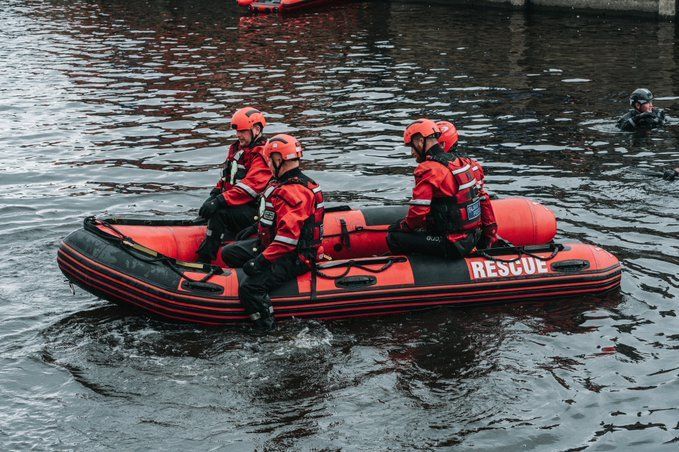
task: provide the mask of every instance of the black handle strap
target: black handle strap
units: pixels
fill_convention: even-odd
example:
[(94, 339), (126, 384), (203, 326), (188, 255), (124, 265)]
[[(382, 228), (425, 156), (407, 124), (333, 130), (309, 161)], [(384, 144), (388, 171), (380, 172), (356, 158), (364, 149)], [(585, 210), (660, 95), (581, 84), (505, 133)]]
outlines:
[[(518, 247), (496, 248), (488, 250), (481, 250), (477, 251), (476, 255), (480, 256), (492, 261), (508, 263), (519, 261), (523, 256), (528, 256), (541, 261), (551, 261), (558, 253), (564, 249), (562, 244), (552, 244), (544, 251), (550, 251), (550, 255), (546, 257), (539, 256), (535, 253), (540, 251), (527, 250), (528, 247)], [(488, 251), (493, 252), (499, 252), (503, 255), (510, 254), (516, 254), (517, 256), (513, 258), (503, 259), (500, 258), (495, 255), (489, 253)]]
[[(316, 274), (322, 278), (334, 280), (342, 278), (348, 275), (351, 269), (354, 268), (371, 273), (376, 274), (383, 272), (390, 268), (394, 263), (407, 261), (406, 257), (390, 257), (388, 258), (380, 258), (369, 260), (357, 261), (351, 260), (334, 263), (326, 264), (322, 266), (315, 266)], [(336, 276), (329, 275), (321, 271), (322, 269), (339, 268), (342, 267), (346, 267), (342, 273)], [(384, 264), (379, 269), (373, 269), (366, 266), (368, 265), (377, 264), (380, 263)]]

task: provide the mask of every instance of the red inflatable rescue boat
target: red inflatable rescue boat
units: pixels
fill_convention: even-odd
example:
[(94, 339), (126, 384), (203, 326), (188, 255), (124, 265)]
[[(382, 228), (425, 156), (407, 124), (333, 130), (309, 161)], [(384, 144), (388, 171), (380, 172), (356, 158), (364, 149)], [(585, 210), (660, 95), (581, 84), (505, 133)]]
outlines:
[[(371, 207), (360, 209), (351, 209), (347, 205), (325, 209), (323, 246), (325, 254), (335, 259), (344, 259), (389, 254), (386, 238), (388, 226), (405, 217), (409, 206)], [(133, 237), (136, 243), (162, 254), (183, 261), (195, 262), (198, 257), (195, 252), (205, 237), (206, 229), (205, 225), (185, 221), (174, 224), (151, 220), (109, 219), (107, 223), (115, 225), (117, 232), (127, 237)], [(556, 235), (557, 223), (553, 212), (540, 204), (525, 198), (518, 197), (492, 201), (498, 227), (498, 235), (506, 242), (515, 246), (545, 244), (551, 242)], [(219, 256), (212, 264), (226, 266)], [(103, 232), (117, 233), (99, 225)]]
[[(445, 260), (422, 255), (345, 258), (366, 253), (379, 255), (383, 251), (386, 226), (404, 215), (404, 208), (370, 208), (359, 210), (338, 209), (327, 214), (325, 224), (329, 233), (324, 242), (325, 251), (337, 260), (320, 263), (314, 270), (291, 281), (271, 294), (276, 318), (298, 317), (328, 319), (391, 314), (440, 306), (519, 301), (601, 293), (620, 287), (621, 269), (618, 260), (608, 252), (592, 245), (547, 243), (553, 238), (556, 223), (550, 211), (529, 200), (509, 200), (495, 208), (499, 226), (506, 235), (526, 241), (529, 237), (540, 244), (493, 249), (461, 260)], [(191, 221), (164, 220), (96, 219), (92, 217), (85, 220), (84, 228), (76, 231), (64, 239), (58, 252), (58, 266), (71, 282), (100, 297), (175, 321), (219, 325), (242, 322), (248, 320), (238, 300), (238, 286), (244, 275), (242, 271), (191, 262), (206, 228)], [(520, 205), (533, 221), (541, 218), (545, 225), (526, 221), (518, 229), (504, 223), (504, 213), (509, 214)]]
[(284, 12), (295, 11), (324, 4), (339, 1), (337, 0), (237, 0), (238, 5), (242, 7), (246, 7), (255, 12), (269, 13), (274, 12)]

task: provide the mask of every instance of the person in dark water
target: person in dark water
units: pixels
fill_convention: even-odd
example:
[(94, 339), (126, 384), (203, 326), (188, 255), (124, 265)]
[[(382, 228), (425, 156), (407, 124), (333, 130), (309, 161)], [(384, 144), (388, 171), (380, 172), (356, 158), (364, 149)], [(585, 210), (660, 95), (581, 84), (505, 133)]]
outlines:
[[(268, 140), (264, 148), (263, 155), (273, 175), (273, 179), (263, 193), (263, 211), (258, 224), (242, 231), (237, 237), (238, 241), (225, 246), (222, 251), (222, 259), (232, 268), (242, 267), (247, 276), (240, 284), (239, 291), (240, 300), (246, 312), (254, 322), (257, 328), (268, 331), (276, 328), (269, 292), (285, 282), (309, 271), (323, 253), (321, 243), (323, 230), (324, 208), (323, 194), (318, 184), (302, 173), (299, 166), (303, 148), (293, 136), (279, 134)], [(253, 238), (246, 238), (256, 232), (257, 236)]]
[(677, 168), (665, 170), (662, 175), (663, 179), (669, 181), (673, 181), (679, 177), (679, 167), (677, 167)]
[(449, 258), (460, 258), (469, 255), (475, 247), (484, 248), (492, 246), (497, 240), (497, 227), (492, 206), (477, 171), (478, 163), (472, 159), (460, 156), (453, 152), (445, 152), (439, 143), (442, 131), (435, 122), (427, 119), (420, 119), (408, 126), (404, 134), (404, 143), (411, 147), (412, 153), (419, 165), (414, 172), (415, 185), (407, 216), (390, 227), (387, 239), (390, 250), (395, 253), (424, 253)]
[[(198, 251), (199, 260), (208, 263), (214, 259), (223, 240), (230, 239), (239, 232), (255, 223), (258, 210), (257, 200), (271, 178), (271, 172), (261, 155), (265, 141), (262, 131), (266, 123), (265, 117), (259, 110), (249, 107), (236, 110), (231, 120), (231, 128), (236, 131), (237, 140), (229, 148), (222, 176), (199, 211), (201, 217), (208, 220), (207, 234)], [(226, 237), (229, 232), (232, 237)]]
[(643, 88), (638, 88), (630, 96), (629, 101), (632, 108), (622, 117), (618, 121), (617, 125), (620, 130), (625, 131), (648, 130), (664, 126), (666, 121), (666, 115), (664, 110), (653, 107), (653, 96), (650, 90)]

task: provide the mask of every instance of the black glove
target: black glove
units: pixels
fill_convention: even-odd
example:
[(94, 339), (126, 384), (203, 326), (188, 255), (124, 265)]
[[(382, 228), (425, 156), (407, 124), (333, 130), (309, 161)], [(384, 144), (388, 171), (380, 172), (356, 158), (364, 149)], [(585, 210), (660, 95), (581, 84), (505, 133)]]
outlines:
[(268, 261), (261, 253), (254, 258), (246, 262), (242, 267), (244, 272), (249, 276), (253, 276), (257, 275), (261, 273), (265, 270), (272, 264)]
[(212, 189), (210, 193), (210, 197), (213, 197), (218, 195), (222, 192), (221, 191), (220, 189), (215, 187), (215, 188)]
[(199, 211), (199, 216), (203, 218), (208, 219), (212, 217), (216, 213), (218, 209), (227, 207), (224, 197), (220, 195), (214, 196), (207, 199), (202, 206)]
[(679, 175), (679, 169), (668, 169), (663, 172), (663, 179), (669, 181), (674, 181)]
[(483, 227), (481, 232), (481, 236), (477, 243), (477, 249), (485, 249), (490, 248), (498, 241), (497, 234), (497, 224), (490, 224)]
[(637, 114), (634, 118), (635, 122), (638, 121), (650, 118), (654, 118), (655, 116), (655, 114), (651, 111), (647, 111), (649, 112), (645, 112)]
[(400, 219), (395, 222), (389, 226), (388, 231), (389, 232), (406, 232), (410, 230), (410, 228), (408, 228), (407, 224), (404, 219)]
[(658, 125), (658, 119), (654, 112), (650, 111), (651, 112), (646, 112), (638, 114), (634, 117), (634, 121), (637, 126), (652, 127), (655, 125)]
[(660, 109), (656, 110), (654, 108), (654, 112), (656, 113), (657, 122), (659, 126), (665, 125), (666, 121), (666, 115), (665, 111)]
[(258, 228), (257, 224), (254, 224), (240, 231), (236, 234), (235, 239), (238, 241), (244, 240), (248, 238), (254, 234), (258, 232)]

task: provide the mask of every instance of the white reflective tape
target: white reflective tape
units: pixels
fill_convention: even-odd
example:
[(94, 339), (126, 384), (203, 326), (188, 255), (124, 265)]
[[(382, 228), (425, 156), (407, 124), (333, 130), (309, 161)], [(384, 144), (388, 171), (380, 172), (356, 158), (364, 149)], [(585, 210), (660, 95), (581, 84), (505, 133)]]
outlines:
[(636, 127), (636, 123), (634, 122), (633, 118), (629, 118), (628, 121), (628, 123), (629, 121), (631, 125)]
[(238, 170), (237, 165), (236, 165), (232, 163), (230, 165), (230, 177), (229, 181), (232, 185), (233, 184), (236, 182), (236, 177)]
[(463, 167), (453, 171), (452, 172), (453, 175), (456, 175), (466, 171), (470, 169), (470, 165), (468, 164)]
[(264, 197), (267, 198), (271, 195), (271, 193), (275, 190), (276, 186), (270, 186), (265, 190), (264, 195)]
[(274, 236), (274, 241), (276, 241), (292, 245), (296, 245), (298, 244), (298, 240), (297, 239), (289, 238), (284, 236), (278, 235)]
[(313, 188), (312, 191), (313, 193), (317, 193), (321, 191), (320, 185), (319, 187)]
[(458, 189), (461, 190), (474, 186), (477, 182), (476, 179), (473, 180), (465, 184), (459, 186)]
[(265, 202), (265, 207), (272, 208), (274, 208), (274, 205), (273, 204), (269, 202)]
[(243, 165), (239, 164), (237, 166), (238, 169), (245, 169), (247, 168)]
[(320, 202), (322, 203), (318, 203), (316, 206), (316, 208), (324, 208), (324, 202)]
[(288, 154), (285, 158), (285, 160), (297, 159), (298, 158), (296, 153), (290, 153), (292, 154)]
[(273, 222), (262, 217), (260, 220), (260, 223), (266, 226), (270, 226), (273, 225)]
[(474, 171), (478, 171), (479, 170), (478, 166), (475, 166), (471, 168), (473, 172)]
[(242, 156), (244, 151), (242, 150), (241, 150), (234, 154), (233, 161), (238, 161), (241, 157)]
[(251, 197), (256, 198), (258, 193), (249, 186), (241, 182), (239, 182), (235, 184), (235, 186), (240, 188), (247, 192)]
[(427, 205), (425, 206), (431, 205), (431, 200), (429, 199), (411, 199), (409, 203), (411, 205)]

